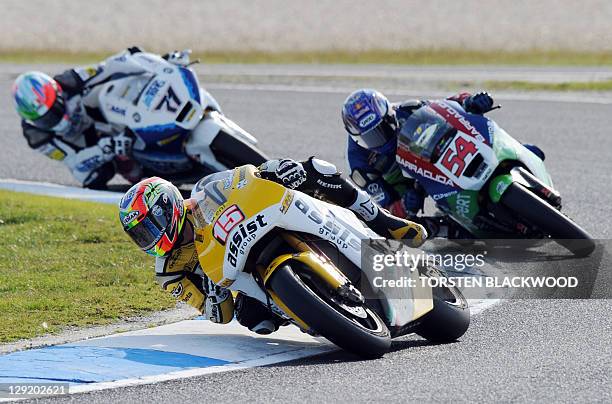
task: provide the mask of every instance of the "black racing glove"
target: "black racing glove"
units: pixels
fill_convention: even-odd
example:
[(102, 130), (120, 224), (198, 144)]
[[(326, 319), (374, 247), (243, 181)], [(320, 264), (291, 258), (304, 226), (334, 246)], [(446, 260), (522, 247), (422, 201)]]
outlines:
[(479, 92), (465, 99), (463, 103), (464, 109), (468, 112), (476, 114), (483, 114), (491, 110), (493, 105), (494, 101), (490, 94), (487, 92)]
[(128, 48), (127, 49), (130, 54), (133, 54), (143, 52), (143, 49), (137, 46), (133, 46)]
[(269, 160), (260, 167), (262, 174), (268, 174), (266, 177), (273, 173), (274, 177), (287, 188), (296, 189), (305, 182), (307, 178), (307, 174), (302, 164), (299, 162), (289, 159), (279, 159), (277, 160)]

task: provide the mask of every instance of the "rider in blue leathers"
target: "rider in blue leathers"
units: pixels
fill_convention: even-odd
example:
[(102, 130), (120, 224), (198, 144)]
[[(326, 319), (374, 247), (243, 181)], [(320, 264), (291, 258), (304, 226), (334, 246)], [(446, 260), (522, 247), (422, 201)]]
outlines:
[[(360, 89), (350, 94), (345, 101), (342, 110), (342, 119), (348, 134), (348, 160), (350, 171), (350, 177), (355, 184), (365, 190), (381, 206), (388, 209), (393, 215), (415, 221), (426, 227), (430, 237), (466, 238), (470, 236), (464, 229), (443, 217), (417, 217), (418, 213), (423, 210), (426, 193), (416, 180), (404, 176), (396, 160), (397, 137), (404, 123), (413, 112), (430, 102), (426, 100), (411, 100), (399, 103), (390, 103), (386, 97), (378, 91), (369, 89)], [(493, 99), (489, 93), (483, 92), (472, 94), (464, 92), (446, 99), (457, 103), (468, 112), (476, 114), (484, 114), (493, 108)], [(545, 155), (536, 145), (524, 145), (543, 160)]]

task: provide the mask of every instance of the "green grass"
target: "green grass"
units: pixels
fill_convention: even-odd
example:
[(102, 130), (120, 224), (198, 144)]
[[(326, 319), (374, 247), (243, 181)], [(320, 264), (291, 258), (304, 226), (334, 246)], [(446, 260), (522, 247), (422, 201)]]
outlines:
[(506, 91), (510, 90), (521, 91), (553, 91), (560, 92), (583, 91), (583, 92), (596, 91), (604, 92), (607, 91), (612, 91), (612, 79), (607, 80), (589, 81), (553, 82), (514, 81), (493, 80), (483, 81), (460, 81), (444, 83), (444, 87), (450, 91), (454, 91), (458, 88), (483, 89), (494, 91)]
[[(340, 50), (296, 52), (261, 52), (257, 51), (247, 52), (232, 51), (222, 52), (196, 52), (193, 57), (202, 59), (205, 63), (328, 63), (370, 64), (374, 63), (395, 64), (428, 65), (450, 64), (465, 65), (495, 64), (512, 65), (612, 65), (612, 52), (541, 51), (537, 50), (518, 52), (490, 51), (476, 51), (445, 49), (438, 50), (405, 50), (401, 51), (383, 50), (373, 50), (361, 52), (349, 52)], [(0, 52), (0, 62), (35, 63), (51, 62), (73, 64), (96, 62), (109, 56), (111, 52), (74, 53), (59, 51), (43, 51), (21, 50)], [(166, 50), (157, 51), (164, 54)]]
[(0, 343), (61, 331), (66, 326), (87, 326), (105, 324), (118, 319), (174, 307), (173, 299), (160, 290), (154, 279), (153, 260), (137, 249), (124, 233), (119, 224), (116, 206), (0, 191)]
[(612, 80), (604, 80), (600, 81), (580, 82), (568, 82), (554, 83), (540, 82), (518, 81), (485, 81), (482, 87), (493, 90), (510, 90), (533, 91), (612, 91)]

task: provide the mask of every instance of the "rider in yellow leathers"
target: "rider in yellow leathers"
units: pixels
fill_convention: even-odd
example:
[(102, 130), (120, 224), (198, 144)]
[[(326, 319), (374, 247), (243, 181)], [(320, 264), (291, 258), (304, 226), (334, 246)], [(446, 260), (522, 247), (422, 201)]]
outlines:
[[(120, 217), (124, 230), (142, 250), (156, 257), (155, 271), (158, 283), (174, 297), (193, 306), (210, 320), (217, 323), (228, 323), (235, 315), (239, 323), (253, 331), (262, 334), (274, 332), (284, 321), (272, 313), (260, 302), (242, 293), (237, 294), (235, 301), (230, 291), (212, 282), (201, 267), (195, 247), (194, 218), (191, 211), (192, 199), (184, 200), (177, 188), (167, 181), (154, 176), (140, 182), (129, 189), (120, 202)], [(339, 173), (333, 164), (312, 157), (302, 162), (286, 159), (268, 161), (258, 168), (261, 177), (349, 209), (378, 234), (387, 238), (411, 240), (414, 247), (421, 245), (427, 237), (425, 229), (419, 224), (393, 216), (373, 202), (369, 195), (356, 187)]]

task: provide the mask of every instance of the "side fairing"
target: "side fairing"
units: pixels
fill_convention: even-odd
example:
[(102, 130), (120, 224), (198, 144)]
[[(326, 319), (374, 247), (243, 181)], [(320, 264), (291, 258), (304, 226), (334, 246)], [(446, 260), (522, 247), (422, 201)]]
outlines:
[(495, 139), (493, 148), (499, 162), (506, 160), (517, 160), (524, 164), (527, 169), (535, 176), (548, 186), (553, 187), (552, 180), (542, 160), (511, 136), (499, 126), (495, 125)]
[(335, 205), (330, 204), (311, 197), (301, 192), (292, 191), (293, 195), (291, 203), (281, 220), (281, 227), (290, 230), (311, 234), (317, 238), (327, 240), (336, 246), (338, 250), (356, 265), (361, 266), (361, 240), (382, 238), (362, 224), (353, 212)]

